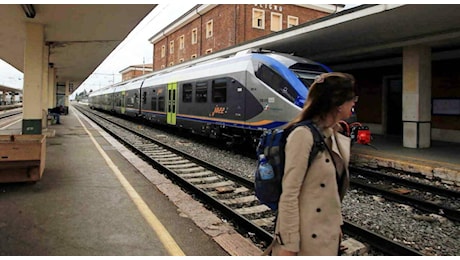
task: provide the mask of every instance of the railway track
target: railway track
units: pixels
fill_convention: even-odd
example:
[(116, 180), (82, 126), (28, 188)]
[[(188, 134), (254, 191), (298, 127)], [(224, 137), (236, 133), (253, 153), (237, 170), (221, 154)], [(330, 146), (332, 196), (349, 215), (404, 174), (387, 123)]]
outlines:
[(10, 108), (12, 109), (7, 109), (3, 110), (1, 114), (0, 115), (0, 120), (20, 114), (22, 114), (22, 108)]
[(422, 183), (407, 179), (401, 178), (373, 170), (355, 167), (350, 167), (351, 177), (351, 184), (369, 193), (381, 195), (387, 199), (411, 206), (425, 212), (437, 214), (445, 217), (451, 220), (460, 222), (459, 200), (460, 196), (460, 192)]
[[(94, 121), (102, 128), (134, 151), (160, 171), (193, 194), (203, 200), (206, 205), (210, 205), (231, 221), (241, 231), (245, 233), (253, 233), (255, 238), (267, 246), (272, 239), (273, 225), (275, 215), (268, 207), (260, 204), (254, 195), (253, 182), (207, 162), (200, 160), (151, 138), (140, 131), (109, 121), (110, 117), (96, 115), (77, 107), (79, 111), (83, 113)], [(376, 250), (386, 255), (422, 255), (421, 253), (370, 231), (362, 228), (355, 224), (346, 222), (344, 226), (344, 233), (357, 237), (369, 244)]]

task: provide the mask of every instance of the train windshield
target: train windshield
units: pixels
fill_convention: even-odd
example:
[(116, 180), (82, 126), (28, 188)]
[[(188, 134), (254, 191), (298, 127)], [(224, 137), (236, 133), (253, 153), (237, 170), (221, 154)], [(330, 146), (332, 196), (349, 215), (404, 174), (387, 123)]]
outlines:
[(313, 83), (316, 77), (317, 76), (321, 74), (323, 72), (318, 73), (315, 73), (310, 71), (292, 70), (301, 81), (306, 87), (308, 90)]

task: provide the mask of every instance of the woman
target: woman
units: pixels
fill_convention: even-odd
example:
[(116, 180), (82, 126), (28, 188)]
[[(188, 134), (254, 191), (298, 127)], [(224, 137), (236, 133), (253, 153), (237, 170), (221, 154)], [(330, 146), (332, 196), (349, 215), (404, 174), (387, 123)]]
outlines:
[(354, 91), (354, 77), (350, 74), (333, 72), (319, 75), (311, 87), (304, 107), (297, 117), (287, 124), (286, 129), (303, 120), (312, 120), (316, 127), (324, 136), (325, 142), (329, 149), (319, 152), (308, 169), (309, 153), (313, 144), (313, 136), (311, 130), (306, 126), (297, 127), (288, 135), (285, 150), (286, 160), (280, 200), (275, 232), (275, 239), (272, 250), (272, 255), (338, 255), (341, 237), (341, 226), (343, 222), (341, 211), (341, 202), (348, 187), (349, 178), (348, 170), (351, 142), (349, 138), (339, 133), (339, 121), (349, 118), (353, 107), (357, 101)]

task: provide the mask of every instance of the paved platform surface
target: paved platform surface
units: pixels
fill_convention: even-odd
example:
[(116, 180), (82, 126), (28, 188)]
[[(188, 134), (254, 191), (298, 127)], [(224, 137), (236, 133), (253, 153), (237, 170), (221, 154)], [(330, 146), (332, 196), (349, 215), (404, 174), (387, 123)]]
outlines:
[(404, 171), (423, 175), (429, 179), (436, 179), (450, 185), (460, 187), (460, 143), (456, 143), (432, 141), (431, 147), (419, 149), (407, 148), (403, 147), (402, 137), (374, 135), (370, 146), (358, 145), (353, 145), (352, 150), (351, 162), (358, 165), (362, 164), (373, 167), (385, 167), (397, 169)]
[[(98, 127), (87, 122), (72, 108), (69, 115), (61, 117), (62, 125), (51, 125), (48, 130), (46, 167), (42, 179), (34, 184), (28, 183), (0, 183), (0, 255), (9, 256), (137, 256), (157, 256), (180, 255), (204, 256), (257, 255), (261, 253), (252, 243), (234, 231), (232, 227), (210, 212), (188, 195), (183, 192), (151, 167), (127, 150), (105, 133), (99, 131)], [(20, 129), (20, 122), (19, 125), (11, 125), (12, 129)]]

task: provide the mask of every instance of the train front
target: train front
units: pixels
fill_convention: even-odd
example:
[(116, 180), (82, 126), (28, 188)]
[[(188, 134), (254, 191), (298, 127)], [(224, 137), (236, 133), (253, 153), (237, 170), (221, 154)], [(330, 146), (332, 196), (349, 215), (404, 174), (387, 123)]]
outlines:
[[(287, 84), (274, 84), (271, 81), (270, 87), (299, 108), (299, 112), (303, 107), (308, 94), (308, 90), (317, 76), (323, 73), (332, 72), (329, 68), (322, 64), (300, 57), (293, 56), (288, 54), (276, 53), (267, 53), (263, 59), (265, 64), (268, 64), (269, 67), (283, 77)], [(342, 133), (352, 138), (352, 142), (366, 145), (370, 144), (372, 138), (369, 128), (361, 124), (357, 119), (356, 109), (353, 107), (351, 117), (344, 121), (340, 122), (343, 130)], [(286, 120), (289, 121), (292, 117)]]

